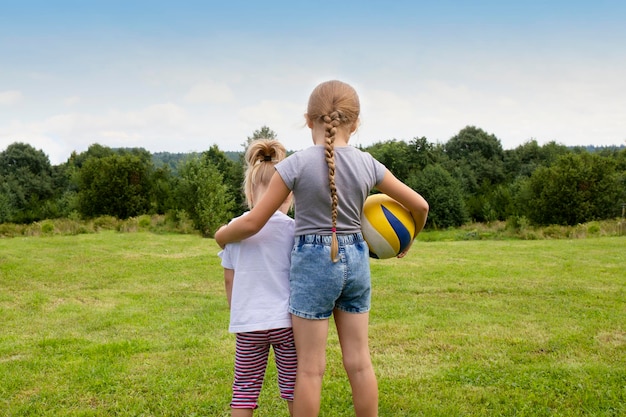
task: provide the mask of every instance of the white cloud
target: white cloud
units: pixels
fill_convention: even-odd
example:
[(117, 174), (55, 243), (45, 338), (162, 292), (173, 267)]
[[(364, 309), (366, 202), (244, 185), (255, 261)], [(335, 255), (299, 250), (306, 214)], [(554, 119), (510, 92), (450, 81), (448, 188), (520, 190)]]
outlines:
[(80, 103), (81, 99), (79, 96), (72, 96), (64, 99), (64, 103), (65, 105), (70, 107)]
[[(170, 69), (166, 77), (159, 77), (146, 92), (126, 89), (127, 95), (111, 91), (80, 90), (80, 83), (62, 86), (52, 97), (49, 89), (28, 90), (29, 106), (14, 106), (0, 113), (0, 151), (14, 141), (25, 141), (49, 154), (53, 164), (65, 162), (72, 151), (82, 152), (93, 143), (114, 147), (143, 147), (153, 152), (161, 151), (178, 152), (203, 151), (216, 144), (223, 150), (241, 150), (240, 145), (256, 130), (265, 125), (273, 129), (288, 149), (299, 150), (311, 144), (310, 132), (304, 125), (303, 115), (310, 88), (314, 87), (313, 76), (293, 75), (307, 72), (289, 69), (264, 78), (256, 72), (245, 74), (211, 75), (212, 81), (207, 81), (206, 68)], [(622, 144), (626, 136), (626, 120), (624, 116), (626, 83), (617, 69), (590, 69), (573, 73), (523, 68), (505, 71), (496, 66), (487, 66), (482, 73), (477, 70), (448, 73), (429, 72), (425, 75), (397, 72), (395, 80), (366, 79), (353, 74), (351, 82), (360, 94), (362, 107), (362, 124), (350, 144), (366, 146), (374, 142), (393, 139), (410, 140), (417, 136), (424, 136), (431, 142), (445, 142), (466, 126), (474, 125), (498, 136), (505, 148), (512, 148), (532, 138), (541, 143), (553, 140), (567, 144)], [(0, 104), (13, 104), (23, 99), (21, 91), (0, 91)], [(59, 102), (69, 106), (59, 112)], [(171, 97), (178, 98), (179, 102), (166, 102)], [(331, 75), (319, 81), (336, 77)]]
[(14, 90), (10, 90), (8, 91), (0, 92), (0, 105), (9, 105), (14, 104), (21, 100), (23, 96), (24, 95), (20, 92), (22, 91)]
[(232, 91), (228, 85), (209, 81), (193, 85), (184, 97), (184, 101), (191, 104), (195, 104), (214, 103), (218, 104), (223, 103), (229, 103), (234, 102), (235, 97)]
[(284, 144), (287, 149), (294, 150), (298, 150), (309, 145), (310, 136), (307, 131), (302, 127), (305, 125), (303, 105), (288, 101), (261, 100), (258, 104), (242, 108), (238, 112), (238, 118), (240, 121), (239, 131), (242, 138), (241, 143), (256, 130), (263, 126), (267, 126), (277, 133), (278, 139)]
[(419, 114), (415, 101), (408, 97), (402, 96), (393, 92), (384, 90), (372, 90), (360, 94), (361, 108), (361, 124), (359, 128), (360, 136), (365, 136), (369, 137), (374, 141), (378, 141), (396, 138), (397, 139), (411, 139), (397, 136), (401, 131), (406, 131), (409, 126), (413, 124), (418, 125), (417, 121)]
[(3, 126), (0, 124), (0, 151), (4, 150), (11, 144), (17, 142), (28, 143), (36, 149), (41, 150), (48, 156), (52, 164), (58, 164), (67, 160), (73, 149), (69, 149), (65, 142), (57, 137), (49, 135), (41, 131), (39, 127), (35, 125), (26, 125), (20, 122), (13, 122)]
[[(245, 107), (239, 110), (239, 117), (246, 122), (252, 124), (260, 124), (271, 125), (272, 123), (279, 124), (283, 124), (288, 123), (292, 116), (296, 114), (300, 107), (290, 102), (269, 100), (261, 100), (257, 105)], [(300, 121), (304, 122), (303, 116)], [(296, 122), (295, 118), (292, 122)]]
[(0, 144), (3, 148), (16, 141), (25, 141), (49, 154), (51, 163), (58, 164), (66, 161), (72, 151), (82, 152), (90, 145), (96, 143), (112, 147), (143, 147), (152, 151), (156, 142), (167, 140), (160, 150), (167, 150), (171, 148), (172, 143), (182, 142), (189, 136), (196, 133), (197, 127), (192, 121), (184, 108), (172, 103), (165, 103), (149, 106), (138, 110), (127, 112), (113, 111), (97, 115), (77, 112), (54, 115), (45, 119), (31, 123), (15, 122), (0, 127)]

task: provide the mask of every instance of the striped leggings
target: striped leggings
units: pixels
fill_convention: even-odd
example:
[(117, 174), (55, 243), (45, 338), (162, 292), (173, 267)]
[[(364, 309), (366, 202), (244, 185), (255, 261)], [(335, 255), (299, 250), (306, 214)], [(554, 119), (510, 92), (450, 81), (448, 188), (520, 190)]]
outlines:
[(257, 404), (264, 378), (268, 360), (270, 345), (274, 350), (275, 358), (278, 376), (278, 384), (282, 399), (293, 400), (297, 361), (292, 328), (283, 328), (260, 331), (236, 333), (235, 373), (231, 408), (257, 408)]

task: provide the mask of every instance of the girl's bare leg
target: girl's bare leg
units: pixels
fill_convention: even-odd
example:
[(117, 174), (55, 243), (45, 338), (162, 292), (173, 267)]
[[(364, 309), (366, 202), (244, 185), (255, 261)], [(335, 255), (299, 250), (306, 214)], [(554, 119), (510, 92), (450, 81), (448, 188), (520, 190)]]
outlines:
[(321, 391), (326, 362), (326, 345), (328, 332), (329, 320), (313, 320), (292, 316), (292, 324), (298, 361), (294, 393), (293, 412), (293, 417), (317, 417), (320, 411)]
[(342, 350), (343, 362), (351, 385), (356, 417), (376, 417), (378, 413), (378, 388), (376, 378), (371, 361), (368, 342), (369, 313), (358, 314), (350, 313), (335, 309), (334, 314), (338, 335)]

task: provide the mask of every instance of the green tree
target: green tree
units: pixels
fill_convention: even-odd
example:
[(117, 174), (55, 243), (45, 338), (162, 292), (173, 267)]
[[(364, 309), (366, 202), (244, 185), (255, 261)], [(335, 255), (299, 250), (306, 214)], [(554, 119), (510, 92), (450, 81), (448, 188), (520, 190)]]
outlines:
[(560, 145), (554, 142), (550, 142), (540, 147), (535, 139), (528, 141), (514, 149), (504, 151), (504, 165), (507, 178), (511, 181), (520, 176), (529, 178), (536, 169), (543, 166), (548, 167), (555, 163), (560, 156), (571, 152), (564, 145)]
[(113, 154), (109, 156), (89, 158), (84, 163), (79, 172), (79, 184), (78, 203), (81, 214), (86, 217), (93, 217), (101, 215), (110, 215), (123, 219), (149, 212), (151, 187), (150, 181), (151, 169), (151, 162), (147, 162), (142, 157), (131, 153), (123, 154)]
[(180, 168), (180, 178), (177, 188), (177, 196), (178, 206), (187, 212), (195, 227), (205, 236), (213, 236), (217, 228), (231, 219), (234, 202), (228, 188), (223, 182), (223, 178), (218, 169), (206, 154), (200, 157), (187, 160)]
[(616, 153), (615, 158), (617, 166), (616, 167), (618, 171), (626, 173), (626, 148), (623, 149)]
[(504, 153), (499, 140), (493, 135), (473, 126), (467, 126), (443, 145), (446, 157), (442, 162), (445, 168), (461, 183), (467, 208), (472, 219), (476, 221), (487, 221), (493, 212), (491, 207), (484, 205), (489, 204), (488, 195), (497, 186), (505, 181), (504, 166)]
[(522, 204), (526, 205), (527, 216), (532, 222), (541, 225), (573, 225), (590, 221), (617, 217), (620, 199), (623, 194), (621, 182), (621, 177), (615, 168), (615, 160), (584, 152), (584, 153), (562, 155), (552, 167), (540, 167), (531, 176), (527, 184), (527, 189), (522, 192), (523, 199)]
[(0, 174), (0, 223), (5, 223), (10, 222), (13, 220), (15, 212), (15, 204), (12, 199), (13, 194), (9, 185), (8, 181)]
[(202, 159), (215, 166), (222, 176), (223, 182), (227, 187), (228, 191), (228, 198), (234, 202), (234, 208), (236, 216), (246, 210), (245, 199), (242, 188), (243, 176), (243, 160), (236, 162), (227, 157), (225, 153), (220, 150), (217, 145), (213, 145), (206, 151), (202, 155)]
[(437, 228), (444, 228), (460, 226), (467, 222), (468, 216), (463, 197), (463, 193), (459, 182), (445, 169), (439, 164), (429, 165), (422, 171), (412, 173), (407, 181), (407, 185), (422, 195), (429, 204), (430, 208), (428, 218), (428, 227)]
[(504, 182), (504, 154), (500, 141), (493, 135), (473, 126), (468, 126), (453, 137), (444, 145), (444, 150), (452, 165), (459, 167), (465, 189), (469, 193), (476, 193), (485, 183), (496, 185)]
[(150, 213), (164, 214), (175, 208), (175, 191), (176, 181), (172, 174), (168, 165), (164, 165), (154, 170), (151, 177), (150, 209)]
[(68, 217), (78, 213), (78, 177), (79, 169), (68, 161), (62, 164), (52, 167), (52, 173), (54, 194), (50, 202), (50, 212), (54, 214), (54, 217)]
[(26, 223), (43, 219), (49, 216), (46, 203), (53, 195), (52, 167), (46, 154), (28, 144), (16, 142), (8, 146), (0, 155), (0, 174), (2, 201), (4, 221), (10, 221), (18, 223)]
[(258, 139), (277, 139), (278, 135), (271, 129), (267, 126), (263, 125), (260, 129), (255, 130), (251, 136), (247, 137), (246, 141), (240, 145), (246, 150), (251, 142)]
[(187, 159), (198, 156), (196, 152), (189, 153), (178, 153), (162, 152), (152, 153), (152, 162), (156, 169), (163, 168), (167, 168), (168, 172), (174, 177), (178, 176), (178, 169)]
[(416, 168), (416, 155), (415, 148), (403, 141), (393, 140), (376, 143), (364, 149), (367, 152), (384, 165), (400, 180), (404, 182), (409, 178), (409, 174)]
[(445, 160), (446, 156), (443, 146), (439, 144), (434, 144), (429, 142), (426, 137), (416, 137), (409, 142), (409, 146), (413, 155), (412, 158), (416, 169), (422, 170), (427, 166), (432, 164), (441, 163)]
[(468, 208), (468, 212), (472, 213), (472, 217), (475, 221), (484, 222), (489, 222), (506, 219), (515, 212), (514, 196), (512, 193), (513, 189), (510, 184), (500, 184), (493, 186), (487, 183), (483, 183), (483, 185), (477, 192), (466, 197), (466, 203)]
[(102, 158), (114, 155), (116, 152), (110, 148), (96, 143), (89, 146), (87, 151), (80, 153), (72, 152), (68, 161), (68, 164), (76, 167), (81, 168), (85, 162), (89, 159), (94, 158)]

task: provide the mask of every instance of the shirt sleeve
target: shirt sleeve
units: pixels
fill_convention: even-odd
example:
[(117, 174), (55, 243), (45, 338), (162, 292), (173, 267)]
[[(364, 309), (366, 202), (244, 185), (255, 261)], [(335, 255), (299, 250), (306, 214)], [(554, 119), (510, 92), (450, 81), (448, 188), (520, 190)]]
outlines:
[(387, 168), (380, 162), (374, 158), (372, 157), (374, 164), (376, 183), (377, 184), (378, 184), (382, 181), (387, 170)]
[(231, 255), (232, 250), (229, 250), (229, 245), (225, 245), (227, 246), (217, 254), (221, 259), (221, 265), (223, 268), (230, 269), (234, 269), (234, 266), (232, 262)]
[(289, 190), (293, 190), (296, 181), (297, 173), (297, 159), (299, 156), (297, 152), (275, 165), (275, 168)]

